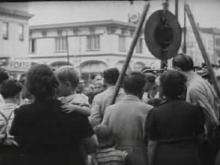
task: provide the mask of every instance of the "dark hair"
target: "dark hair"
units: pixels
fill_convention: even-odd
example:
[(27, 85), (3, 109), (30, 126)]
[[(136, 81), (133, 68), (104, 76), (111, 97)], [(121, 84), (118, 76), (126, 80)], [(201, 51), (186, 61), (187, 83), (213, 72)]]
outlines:
[(126, 93), (130, 93), (133, 94), (137, 96), (142, 93), (143, 89), (145, 85), (146, 81), (144, 74), (140, 72), (132, 72), (126, 76), (125, 77), (123, 82), (123, 86)]
[(0, 84), (2, 84), (2, 82), (10, 78), (9, 77), (9, 76), (6, 70), (2, 68), (0, 68)]
[(146, 81), (151, 83), (155, 83), (156, 76), (154, 74), (150, 73), (144, 73)]
[(5, 80), (2, 84), (0, 89), (1, 95), (2, 93), (3, 98), (5, 98), (5, 99), (14, 97), (20, 93), (22, 89), (22, 84), (18, 82), (19, 81), (12, 79), (8, 79), (10, 80)]
[(58, 82), (54, 74), (50, 68), (46, 65), (40, 64), (41, 65), (37, 65), (33, 66), (29, 71), (28, 70), (26, 82), (26, 86), (29, 92), (34, 95), (37, 100), (45, 100), (45, 99), (53, 97), (55, 94), (55, 90), (58, 86)]
[(178, 99), (179, 97), (180, 96), (186, 92), (186, 83), (187, 79), (186, 78), (183, 74), (178, 71), (171, 70), (163, 73), (160, 77), (160, 85), (162, 88), (163, 95), (164, 95), (169, 98), (174, 99)]
[(119, 72), (117, 68), (112, 68), (105, 70), (103, 73), (104, 80), (109, 84), (114, 85), (115, 85), (119, 76)]
[(189, 71), (194, 69), (194, 66), (193, 61), (191, 57), (183, 54), (179, 54), (173, 58), (172, 63), (173, 67), (178, 67), (183, 71)]

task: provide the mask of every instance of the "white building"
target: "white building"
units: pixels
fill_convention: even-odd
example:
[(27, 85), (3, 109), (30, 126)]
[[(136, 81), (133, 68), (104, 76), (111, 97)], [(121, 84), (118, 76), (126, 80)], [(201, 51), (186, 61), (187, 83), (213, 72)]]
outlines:
[[(30, 26), (30, 44), (29, 57), (33, 60), (40, 63), (55, 64), (59, 64), (64, 63), (68, 61), (76, 67), (78, 67), (81, 72), (100, 72), (107, 68), (112, 67), (116, 67), (121, 68), (122, 65), (126, 57), (134, 32), (135, 28), (134, 24), (119, 21), (111, 20), (105, 20), (103, 21), (80, 22), (70, 23), (54, 24), (46, 25)], [(130, 63), (130, 68), (134, 70), (140, 70), (143, 66), (156, 67), (160, 67), (160, 61), (154, 58), (148, 50), (145, 44), (144, 35), (142, 34), (136, 46), (132, 59)]]
[[(210, 61), (211, 63), (215, 65), (219, 65), (220, 59), (220, 32), (218, 29), (212, 28), (203, 28), (199, 27), (199, 31), (204, 45), (206, 49), (207, 54), (209, 55)], [(187, 28), (187, 42), (186, 40), (187, 46), (187, 54), (191, 56), (192, 56), (194, 62), (196, 66), (201, 66), (202, 62), (203, 64), (204, 62), (201, 52), (199, 48), (191, 27), (189, 28)], [(218, 53), (219, 51), (219, 55)]]
[(0, 7), (0, 66), (4, 66), (7, 65), (9, 59), (22, 58), (29, 56), (28, 55), (29, 31), (28, 21), (33, 15), (29, 14), (26, 12), (4, 8)]

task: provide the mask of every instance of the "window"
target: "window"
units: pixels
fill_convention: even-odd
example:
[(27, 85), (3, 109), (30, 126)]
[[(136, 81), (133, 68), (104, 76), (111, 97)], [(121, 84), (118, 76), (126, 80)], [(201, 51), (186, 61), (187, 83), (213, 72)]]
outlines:
[(125, 36), (119, 36), (119, 51), (122, 52), (126, 52), (126, 46), (125, 42), (126, 40)]
[(9, 37), (9, 24), (10, 23), (6, 22), (1, 23), (3, 24), (2, 28), (3, 26), (3, 39), (7, 40)]
[(143, 46), (142, 41), (144, 39), (140, 38), (137, 43), (136, 48), (136, 53), (142, 53)]
[(220, 38), (216, 38), (215, 40), (216, 46), (219, 46), (220, 48)]
[(58, 52), (63, 52), (67, 51), (67, 38), (65, 37), (59, 37), (55, 38), (55, 51)]
[(30, 39), (29, 46), (29, 52), (31, 53), (35, 53), (36, 49), (36, 39)]
[(91, 35), (87, 36), (87, 49), (90, 50), (99, 50), (100, 48), (100, 36), (98, 35)]
[(19, 33), (19, 40), (22, 41), (24, 40), (24, 25), (23, 24), (19, 24), (18, 35)]
[(47, 31), (42, 31), (42, 37), (46, 37), (47, 35)]

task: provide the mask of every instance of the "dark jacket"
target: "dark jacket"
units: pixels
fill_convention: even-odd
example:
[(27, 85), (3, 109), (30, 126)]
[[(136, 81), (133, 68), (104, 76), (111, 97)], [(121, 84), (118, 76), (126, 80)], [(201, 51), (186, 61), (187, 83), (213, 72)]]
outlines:
[(58, 100), (51, 100), (46, 102), (39, 102), (37, 101), (33, 103), (28, 105), (24, 105), (19, 108), (15, 110), (15, 116), (10, 133), (15, 136), (16, 140), (20, 146), (22, 154), (24, 154), (22, 161), (23, 164), (36, 164), (47, 165), (51, 164), (56, 165), (71, 165), (69, 164), (83, 165), (84, 161), (80, 152), (80, 144), (82, 139), (89, 137), (93, 135), (93, 131), (89, 123), (88, 119), (84, 116), (76, 112), (70, 113), (72, 114), (67, 114), (62, 111), (61, 104)]

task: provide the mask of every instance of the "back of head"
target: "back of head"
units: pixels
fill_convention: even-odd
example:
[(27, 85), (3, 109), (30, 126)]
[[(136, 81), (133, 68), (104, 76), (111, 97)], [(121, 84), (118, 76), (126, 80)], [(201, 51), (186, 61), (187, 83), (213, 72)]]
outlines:
[(9, 76), (5, 69), (1, 68), (0, 69), (0, 84), (2, 84), (2, 82), (10, 78), (9, 77)]
[(38, 100), (44, 100), (49, 98), (53, 98), (55, 95), (55, 90), (58, 86), (58, 82), (51, 68), (50, 68), (46, 65), (40, 64), (42, 65), (36, 65), (34, 66), (28, 71), (27, 76), (26, 82), (26, 86), (29, 92)]
[(143, 89), (145, 85), (146, 81), (144, 74), (143, 74), (140, 72), (132, 72), (126, 76), (125, 77), (123, 82), (123, 86), (126, 93), (131, 94), (138, 96), (139, 96), (143, 93)]
[(0, 93), (1, 93), (4, 99), (12, 98), (16, 96), (21, 92), (22, 88), (22, 84), (16, 80), (10, 79), (9, 80), (5, 80), (2, 84), (0, 89)]
[(172, 64), (174, 68), (178, 68), (185, 72), (190, 71), (194, 69), (194, 65), (193, 61), (191, 57), (183, 54), (179, 54), (173, 58), (172, 63)]
[(115, 85), (117, 81), (119, 76), (119, 72), (117, 68), (112, 68), (105, 70), (103, 73), (104, 81), (109, 84), (114, 85)]
[(79, 82), (79, 75), (75, 69), (73, 68), (75, 67), (69, 66), (62, 66), (64, 67), (59, 67), (61, 68), (57, 69), (55, 73), (57, 77), (59, 80), (59, 81), (63, 82), (68, 81), (71, 83), (72, 87), (76, 88)]
[(162, 94), (168, 98), (174, 99), (178, 99), (178, 98), (182, 97), (183, 93), (184, 95), (186, 91), (186, 83), (187, 79), (186, 78), (182, 73), (178, 71), (171, 70), (163, 73), (160, 77), (160, 86), (162, 90)]

